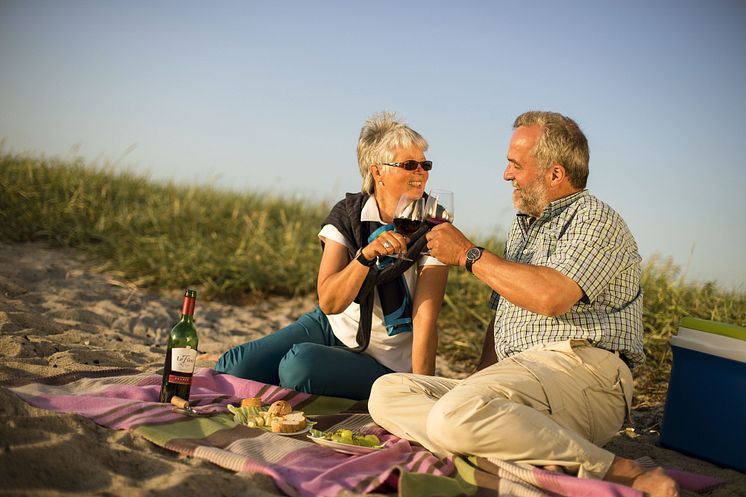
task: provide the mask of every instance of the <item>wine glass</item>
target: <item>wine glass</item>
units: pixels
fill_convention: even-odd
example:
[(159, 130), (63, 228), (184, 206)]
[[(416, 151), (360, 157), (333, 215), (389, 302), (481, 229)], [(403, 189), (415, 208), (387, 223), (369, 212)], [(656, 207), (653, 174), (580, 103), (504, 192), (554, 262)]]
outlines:
[(453, 222), (454, 218), (454, 196), (452, 191), (437, 189), (432, 189), (429, 193), (425, 208), (425, 222), (432, 226), (440, 224), (444, 222)]
[[(413, 197), (404, 193), (400, 198), (394, 211), (393, 222), (396, 231), (406, 236), (410, 236), (422, 226), (425, 203), (423, 197)], [(411, 260), (406, 257), (400, 251), (395, 257), (406, 260)]]
[[(431, 227), (446, 222), (453, 222), (454, 218), (454, 196), (452, 191), (439, 189), (432, 189), (429, 193), (424, 209), (424, 221)], [(423, 255), (430, 255), (430, 251), (426, 248), (420, 253)]]

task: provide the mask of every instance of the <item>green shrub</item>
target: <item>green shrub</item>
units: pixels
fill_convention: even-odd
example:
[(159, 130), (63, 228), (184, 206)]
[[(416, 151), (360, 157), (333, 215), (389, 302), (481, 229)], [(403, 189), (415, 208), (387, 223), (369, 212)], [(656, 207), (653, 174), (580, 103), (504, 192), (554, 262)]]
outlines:
[(106, 267), (141, 286), (156, 289), (198, 286), (206, 297), (232, 301), (269, 294), (296, 295), (313, 291), (320, 252), (316, 233), (329, 208), (324, 203), (251, 193), (231, 193), (197, 185), (189, 186), (156, 183), (135, 175), (84, 166), (83, 162), (4, 155), (0, 159), (0, 238), (7, 241), (47, 240), (61, 246), (78, 247), (105, 262)]

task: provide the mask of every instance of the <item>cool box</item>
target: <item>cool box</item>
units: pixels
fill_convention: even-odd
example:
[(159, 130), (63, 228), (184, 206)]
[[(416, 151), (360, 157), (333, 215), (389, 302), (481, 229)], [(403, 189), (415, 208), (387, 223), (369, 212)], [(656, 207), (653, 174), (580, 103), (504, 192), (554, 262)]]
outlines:
[(736, 469), (746, 473), (746, 328), (738, 326), (692, 318), (683, 318), (677, 335), (671, 338), (673, 364), (666, 401), (660, 439), (661, 445), (720, 465)]

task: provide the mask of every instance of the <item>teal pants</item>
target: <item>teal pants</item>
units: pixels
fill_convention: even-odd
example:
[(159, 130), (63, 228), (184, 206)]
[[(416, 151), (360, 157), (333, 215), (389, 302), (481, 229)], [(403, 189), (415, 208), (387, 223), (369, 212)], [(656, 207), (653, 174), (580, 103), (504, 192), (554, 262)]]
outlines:
[(295, 323), (264, 337), (235, 347), (222, 354), (215, 367), (216, 371), (243, 378), (281, 386), (312, 394), (341, 397), (359, 400), (368, 399), (373, 382), (382, 375), (393, 372), (368, 355), (351, 352), (335, 336), (325, 315), (317, 306), (314, 310), (300, 317)]

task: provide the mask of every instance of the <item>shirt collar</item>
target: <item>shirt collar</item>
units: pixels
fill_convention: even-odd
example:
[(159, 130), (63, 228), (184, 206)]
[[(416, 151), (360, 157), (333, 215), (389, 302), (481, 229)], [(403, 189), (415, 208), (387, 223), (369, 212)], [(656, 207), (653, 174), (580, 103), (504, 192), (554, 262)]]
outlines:
[(527, 214), (519, 212), (517, 215), (523, 226), (526, 227), (534, 222), (538, 220), (545, 221), (558, 215), (568, 207), (581, 198), (588, 195), (588, 191), (584, 189), (580, 191), (551, 202), (546, 206), (539, 217), (540, 218), (534, 218)]
[(384, 224), (381, 219), (377, 203), (375, 199), (374, 195), (370, 195), (364, 205), (361, 211), (360, 217), (360, 221), (364, 222), (368, 221), (377, 222), (381, 224)]
[(550, 218), (556, 216), (580, 198), (588, 195), (587, 190), (583, 190), (561, 198), (549, 203), (545, 208), (540, 217), (546, 217)]

